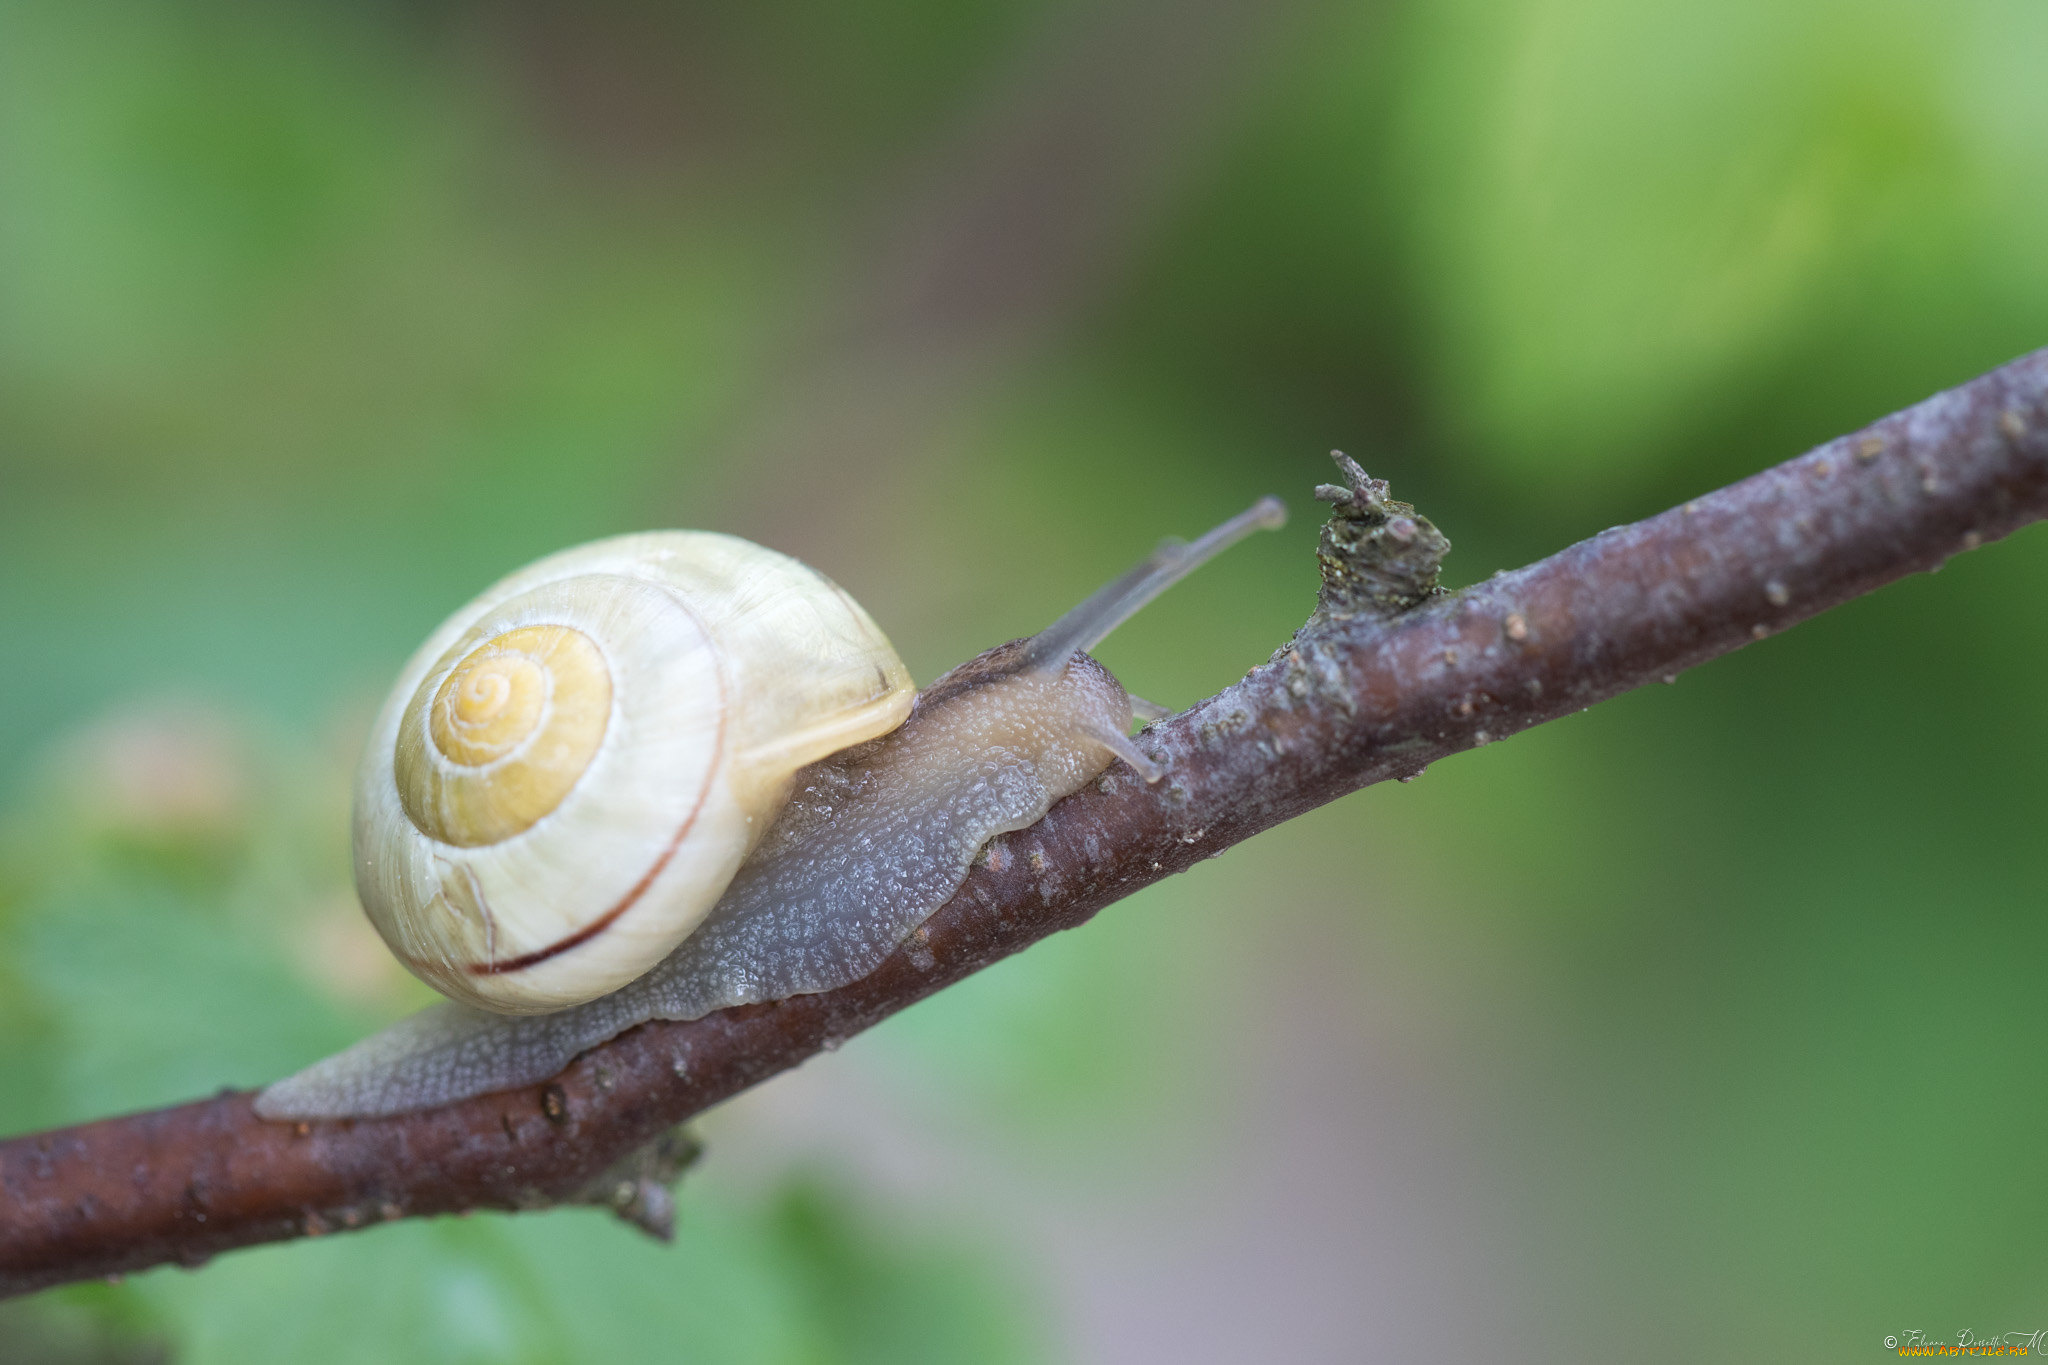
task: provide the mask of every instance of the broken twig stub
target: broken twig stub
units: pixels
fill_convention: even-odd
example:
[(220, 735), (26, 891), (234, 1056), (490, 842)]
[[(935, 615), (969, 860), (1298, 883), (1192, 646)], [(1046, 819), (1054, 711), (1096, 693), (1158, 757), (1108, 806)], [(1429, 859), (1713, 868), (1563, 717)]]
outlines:
[(1411, 505), (1391, 498), (1387, 481), (1371, 478), (1358, 464), (1340, 451), (1330, 452), (1347, 483), (1318, 485), (1316, 497), (1332, 504), (1332, 512), (1321, 533), (1318, 556), (1322, 579), (1318, 608), (1307, 629), (1364, 615), (1391, 617), (1445, 591), (1437, 584), (1440, 565), (1452, 546), (1446, 537)]

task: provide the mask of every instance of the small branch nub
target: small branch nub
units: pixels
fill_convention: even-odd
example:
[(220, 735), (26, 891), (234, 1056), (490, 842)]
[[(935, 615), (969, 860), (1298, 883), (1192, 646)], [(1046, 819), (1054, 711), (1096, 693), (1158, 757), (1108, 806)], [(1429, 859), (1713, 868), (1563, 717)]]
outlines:
[(673, 1241), (675, 1221), (675, 1184), (701, 1154), (702, 1146), (684, 1125), (677, 1125), (620, 1158), (588, 1181), (567, 1202), (589, 1204), (609, 1209), (619, 1218), (660, 1242)]
[(1340, 450), (1330, 453), (1347, 483), (1319, 485), (1315, 497), (1332, 504), (1332, 514), (1323, 527), (1318, 554), (1323, 579), (1317, 615), (1319, 621), (1342, 620), (1361, 615), (1393, 616), (1445, 591), (1437, 583), (1440, 564), (1451, 548), (1449, 540), (1410, 505), (1391, 498), (1387, 481), (1373, 478)]

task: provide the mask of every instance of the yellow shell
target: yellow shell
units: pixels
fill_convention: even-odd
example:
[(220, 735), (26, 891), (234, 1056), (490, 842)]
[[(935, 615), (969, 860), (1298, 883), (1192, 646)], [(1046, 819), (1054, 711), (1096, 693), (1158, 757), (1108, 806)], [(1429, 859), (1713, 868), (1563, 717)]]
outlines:
[(784, 801), (796, 768), (897, 727), (908, 713), (915, 687), (884, 635), (844, 591), (800, 562), (733, 537), (692, 531), (623, 536), (555, 554), (500, 581), (442, 625), (405, 667), (375, 726), (356, 782), (355, 879), (368, 915), (401, 960), (446, 995), (488, 1009), (517, 1013), (550, 1011), (605, 995), (651, 968), (702, 920)]

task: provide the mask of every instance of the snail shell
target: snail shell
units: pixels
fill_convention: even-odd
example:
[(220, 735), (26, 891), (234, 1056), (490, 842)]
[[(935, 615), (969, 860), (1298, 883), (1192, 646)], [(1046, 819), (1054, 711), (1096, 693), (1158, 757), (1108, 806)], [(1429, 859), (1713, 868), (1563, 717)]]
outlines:
[(374, 727), (355, 791), (356, 882), (370, 919), (400, 960), (444, 995), (490, 1011), (533, 1014), (592, 1000), (632, 980), (660, 960), (704, 918), (786, 799), (798, 767), (896, 728), (910, 711), (915, 687), (887, 639), (862, 608), (821, 574), (791, 558), (731, 536), (699, 532), (653, 532), (607, 539), (552, 555), (500, 581), (450, 618), (409, 661)]

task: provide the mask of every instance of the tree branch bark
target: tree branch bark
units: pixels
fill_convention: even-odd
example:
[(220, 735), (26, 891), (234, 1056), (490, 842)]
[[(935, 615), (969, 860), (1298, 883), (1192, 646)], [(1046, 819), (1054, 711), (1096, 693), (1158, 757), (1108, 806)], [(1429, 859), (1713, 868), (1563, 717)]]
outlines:
[(175, 1262), (192, 1267), (236, 1247), (472, 1208), (525, 1209), (599, 1198), (608, 1174), (683, 1120), (1053, 932), (1082, 923), (1104, 906), (1310, 808), (1701, 663), (2048, 515), (2048, 350), (2042, 350), (1725, 489), (1395, 616), (1319, 617), (1242, 682), (1145, 732), (1140, 741), (1170, 768), (1157, 788), (1114, 774), (1057, 805), (1038, 826), (996, 840), (952, 899), (873, 975), (836, 991), (639, 1028), (583, 1056), (552, 1082), (408, 1116), (298, 1125), (257, 1120), (247, 1092), (0, 1142), (0, 1294)]

